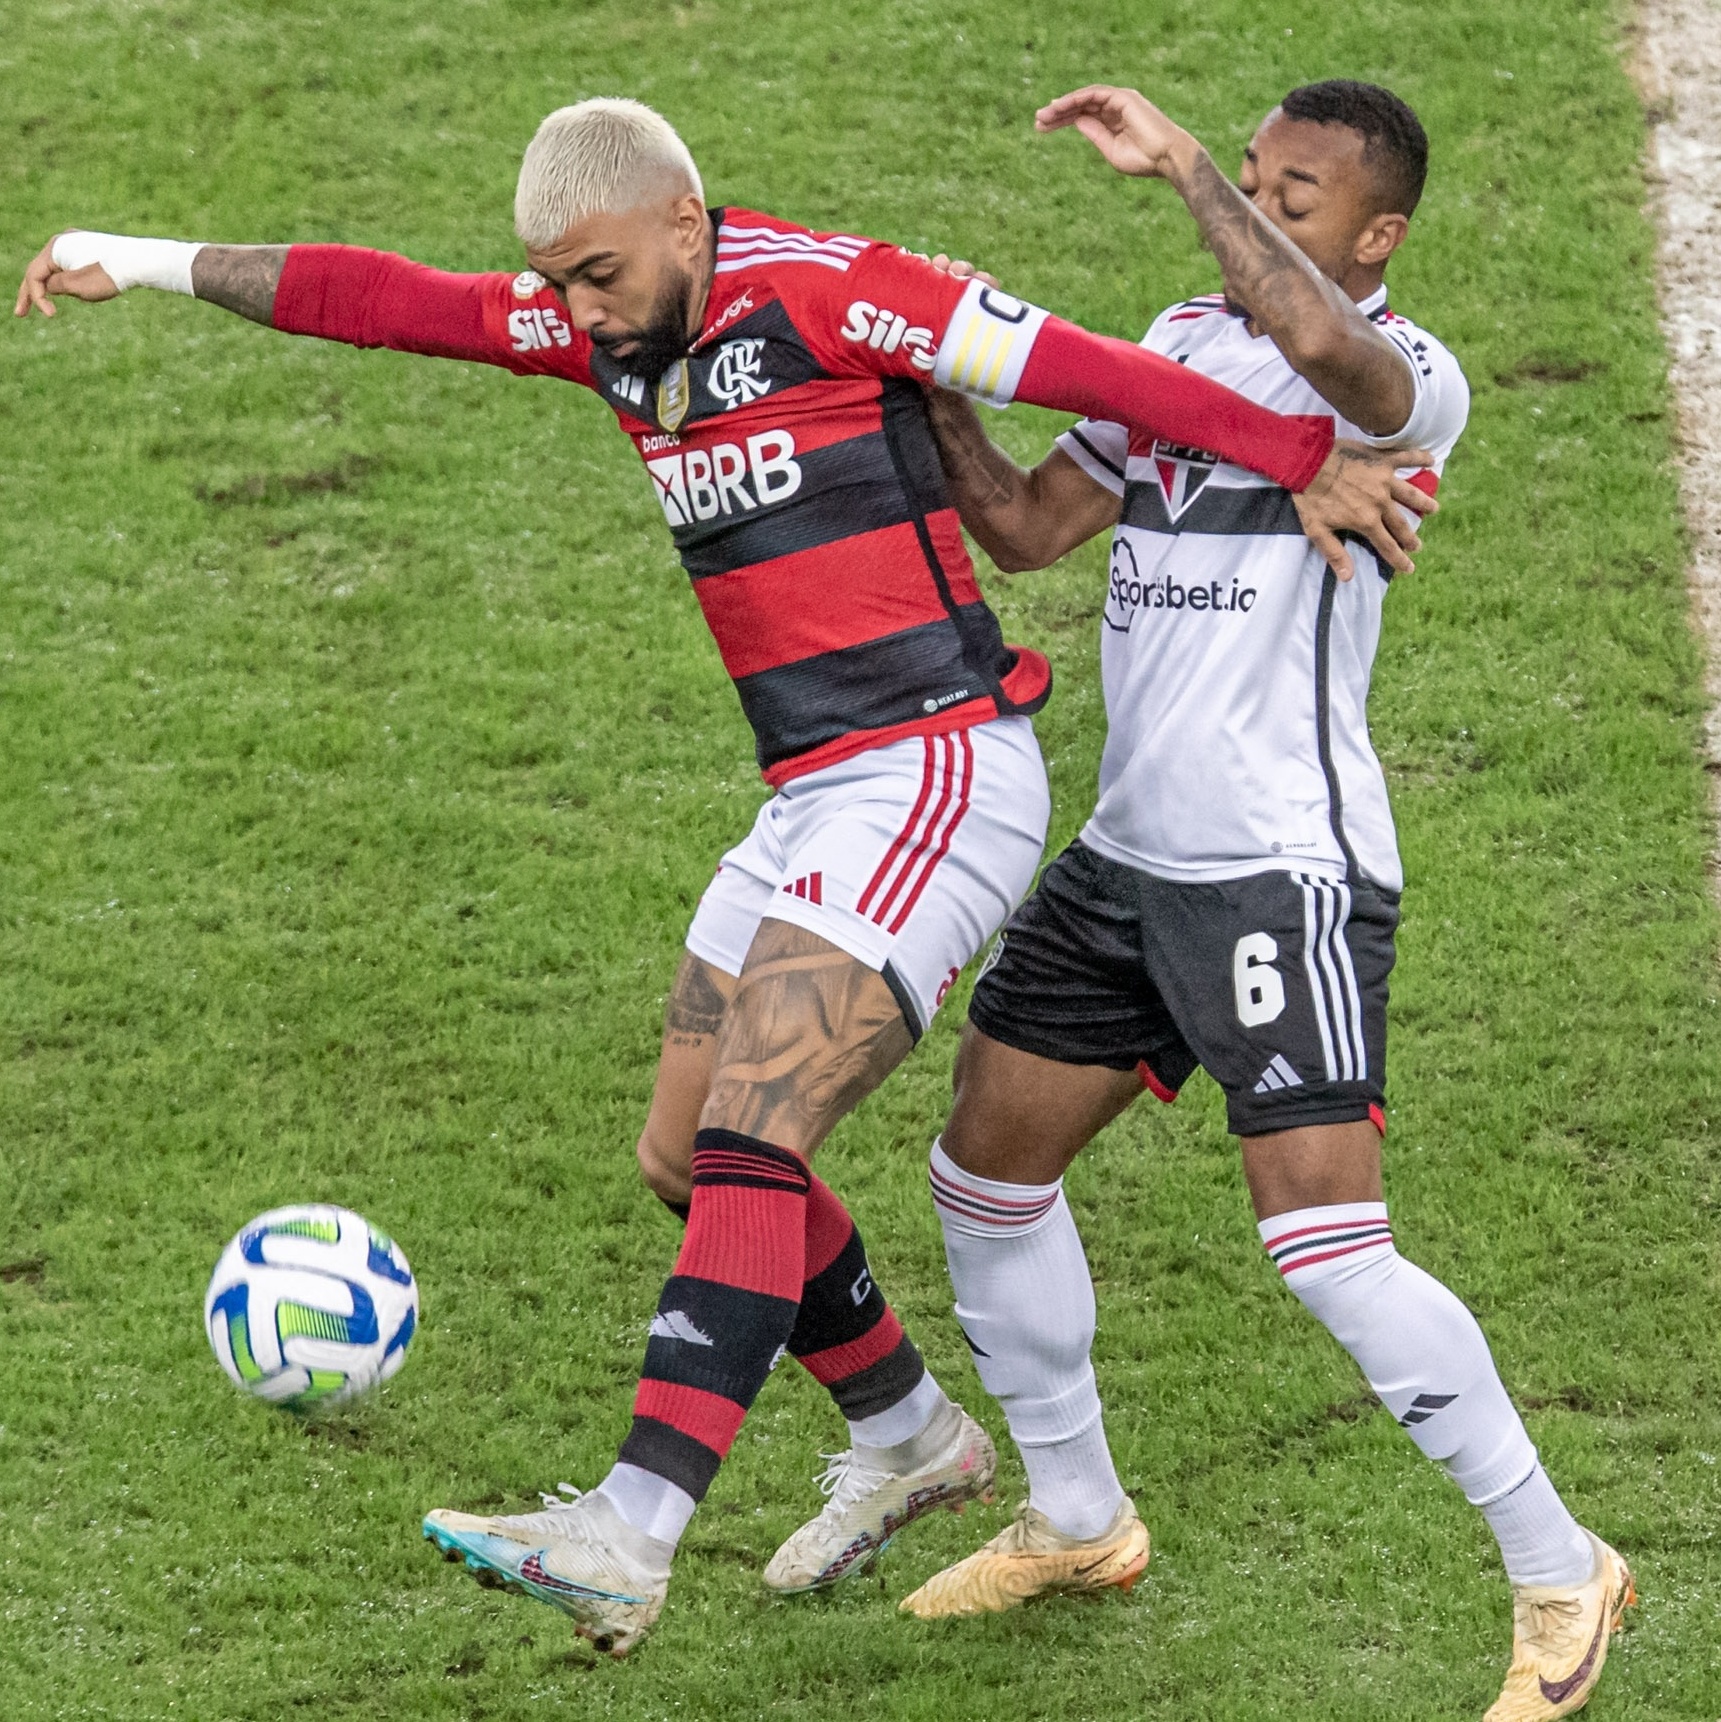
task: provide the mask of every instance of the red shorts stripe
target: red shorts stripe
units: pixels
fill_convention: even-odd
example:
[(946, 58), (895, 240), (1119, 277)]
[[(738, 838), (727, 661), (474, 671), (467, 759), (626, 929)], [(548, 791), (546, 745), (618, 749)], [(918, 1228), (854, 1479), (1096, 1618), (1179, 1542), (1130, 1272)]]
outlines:
[(706, 1390), (643, 1378), (638, 1384), (633, 1415), (652, 1418), (666, 1424), (715, 1451), (721, 1456), (726, 1455), (745, 1417), (745, 1408), (731, 1399)]
[(974, 756), (969, 733), (964, 731), (957, 736), (963, 755), (963, 777), (956, 807), (946, 823), (937, 849), (926, 862), (908, 897), (887, 929), (894, 935), (900, 931), (939, 864), (949, 851), (954, 835), (969, 808), (974, 772)]
[(820, 1384), (828, 1386), (846, 1379), (882, 1361), (898, 1348), (903, 1338), (903, 1330), (894, 1312), (888, 1309), (875, 1326), (857, 1339), (798, 1359)]
[(937, 743), (931, 735), (924, 738), (924, 764), (919, 793), (908, 818), (898, 835), (892, 842), (857, 904), (857, 913), (866, 914), (874, 894), (882, 887), (903, 847), (913, 838), (933, 787)]
[(938, 749), (938, 785), (936, 797), (913, 846), (902, 859), (888, 890), (871, 913), (871, 918), (882, 927), (900, 893), (934, 840), (952, 800), (954, 789), (955, 742), (951, 736), (940, 736), (933, 745)]

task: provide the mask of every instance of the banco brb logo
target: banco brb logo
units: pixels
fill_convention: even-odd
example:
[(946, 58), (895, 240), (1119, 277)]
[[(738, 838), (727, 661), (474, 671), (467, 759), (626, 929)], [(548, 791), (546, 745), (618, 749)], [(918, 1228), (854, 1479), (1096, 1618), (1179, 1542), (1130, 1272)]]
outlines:
[(765, 344), (764, 339), (741, 339), (728, 342), (721, 347), (713, 360), (708, 380), (710, 392), (723, 402), (726, 411), (761, 398), (769, 392), (772, 380), (760, 376)]

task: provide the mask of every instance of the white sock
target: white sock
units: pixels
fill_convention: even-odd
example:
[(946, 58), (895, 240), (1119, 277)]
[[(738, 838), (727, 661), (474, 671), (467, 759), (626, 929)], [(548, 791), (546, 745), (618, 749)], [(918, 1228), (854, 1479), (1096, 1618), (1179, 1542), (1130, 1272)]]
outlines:
[(1085, 1539), (1095, 1538), (1108, 1528), (1125, 1496), (1115, 1471), (1101, 1418), (1097, 1418), (1084, 1431), (1055, 1442), (1018, 1444), (1030, 1484), (1030, 1504), (1068, 1536)]
[(1593, 1575), (1594, 1549), (1564, 1505), (1539, 1461), (1525, 1480), (1501, 1496), (1478, 1505), (1499, 1543), (1508, 1575), (1514, 1584), (1562, 1586), (1580, 1583)]
[(847, 1424), (851, 1447), (876, 1449), (893, 1448), (910, 1441), (925, 1429), (935, 1414), (948, 1400), (929, 1369), (905, 1398), (884, 1411)]
[(596, 1490), (607, 1498), (621, 1518), (636, 1529), (674, 1549), (696, 1510), (697, 1502), (680, 1487), (653, 1472), (631, 1464), (618, 1461)]
[(929, 1170), (960, 1322), (983, 1383), (1000, 1404), (1029, 1474), (1031, 1505), (1068, 1536), (1097, 1536), (1111, 1522), (1124, 1498), (1107, 1448), (1090, 1354), (1097, 1312), (1088, 1264), (1060, 1182), (1040, 1187), (982, 1179), (961, 1169), (935, 1142)]
[(1542, 1472), (1533, 1446), (1500, 1381), (1485, 1339), (1473, 1316), (1448, 1288), (1396, 1253), (1384, 1203), (1353, 1203), (1303, 1209), (1260, 1222), (1260, 1236), (1290, 1288), (1353, 1357), (1378, 1396), (1424, 1454), (1440, 1463), (1490, 1522), (1512, 1583), (1577, 1584), (1591, 1576), (1593, 1548)]

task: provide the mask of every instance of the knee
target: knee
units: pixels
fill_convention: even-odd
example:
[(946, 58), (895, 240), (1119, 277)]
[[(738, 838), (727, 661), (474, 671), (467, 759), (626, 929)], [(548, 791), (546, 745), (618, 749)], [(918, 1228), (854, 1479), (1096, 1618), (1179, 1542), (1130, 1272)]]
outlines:
[(687, 1156), (669, 1151), (648, 1125), (636, 1144), (636, 1158), (642, 1180), (655, 1196), (668, 1203), (684, 1204), (690, 1199), (691, 1183)]

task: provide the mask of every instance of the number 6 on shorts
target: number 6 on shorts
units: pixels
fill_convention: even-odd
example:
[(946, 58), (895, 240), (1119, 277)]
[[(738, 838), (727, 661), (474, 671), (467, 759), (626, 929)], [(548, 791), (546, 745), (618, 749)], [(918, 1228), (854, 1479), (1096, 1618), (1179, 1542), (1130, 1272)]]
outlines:
[(1234, 951), (1233, 976), (1238, 1020), (1246, 1028), (1273, 1022), (1285, 1010), (1286, 998), (1282, 977), (1272, 965), (1278, 954), (1278, 943), (1265, 931), (1245, 935), (1238, 940)]

